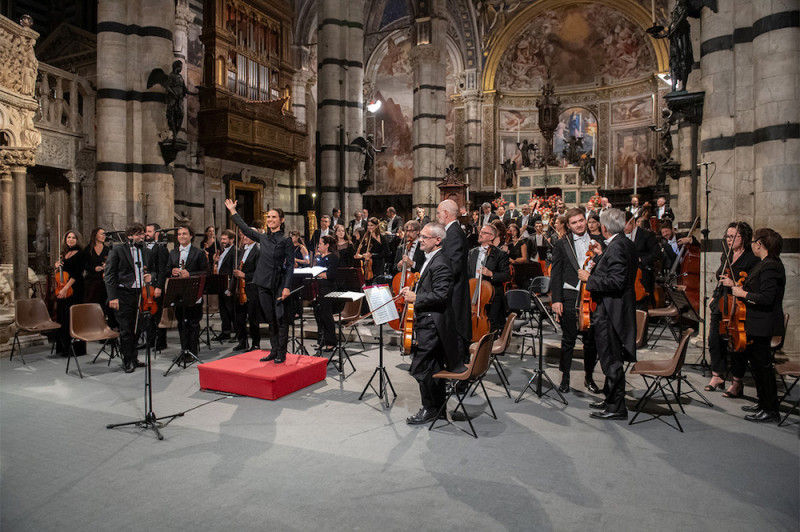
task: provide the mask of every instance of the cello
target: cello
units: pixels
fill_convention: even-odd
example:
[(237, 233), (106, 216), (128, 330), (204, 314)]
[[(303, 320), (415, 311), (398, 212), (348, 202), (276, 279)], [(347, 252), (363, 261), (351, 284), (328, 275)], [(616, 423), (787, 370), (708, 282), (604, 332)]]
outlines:
[[(743, 300), (736, 297), (731, 310), (731, 315), (727, 325), (727, 332), (729, 340), (730, 351), (740, 353), (744, 351), (748, 343), (745, 328), (746, 310), (746, 306)], [(748, 274), (745, 272), (740, 272), (740, 277), (737, 286), (742, 287)]]
[[(70, 276), (67, 272), (63, 271), (63, 262), (66, 260), (63, 252), (59, 254), (59, 265), (55, 273), (55, 292), (56, 296), (64, 289), (70, 280)], [(60, 214), (57, 219), (57, 229), (59, 236), (61, 233), (61, 229)], [(67, 290), (65, 298), (72, 297), (73, 293), (71, 285)]]
[[(680, 273), (677, 277), (684, 278), (681, 284), (687, 287), (685, 291), (687, 298), (692, 304), (695, 309), (699, 309), (700, 299), (700, 281), (701, 251), (699, 247), (691, 244), (686, 244), (680, 248), (678, 255), (670, 271), (670, 278), (675, 279), (676, 270), (680, 267)], [(697, 216), (687, 237), (692, 237), (699, 224), (700, 218)]]
[[(587, 331), (591, 326), (591, 313), (596, 310), (597, 304), (591, 298), (591, 294), (586, 288), (586, 282), (581, 282), (580, 287), (580, 296), (578, 300), (579, 308), (577, 309), (578, 321), (578, 331)], [(586, 256), (582, 269), (589, 271), (591, 270), (590, 262), (591, 264), (595, 256), (591, 251), (587, 251)]]
[(494, 288), (490, 282), (483, 279), (482, 271), (491, 252), (493, 246), (490, 246), (483, 261), (477, 278), (473, 278), (469, 280), (469, 287), (472, 295), (471, 304), (472, 338), (472, 342), (476, 342), (483, 336), (489, 332), (490, 328), (489, 318), (486, 314), (486, 307), (494, 296)]
[[(406, 302), (404, 306), (402, 317), (403, 317), (402, 342), (403, 349), (402, 351), (404, 355), (410, 355), (412, 350), (413, 342), (414, 316), (414, 303)], [(413, 286), (419, 279), (419, 273), (409, 273), (409, 277), (412, 283), (408, 286)], [(399, 297), (396, 301), (399, 301)]]

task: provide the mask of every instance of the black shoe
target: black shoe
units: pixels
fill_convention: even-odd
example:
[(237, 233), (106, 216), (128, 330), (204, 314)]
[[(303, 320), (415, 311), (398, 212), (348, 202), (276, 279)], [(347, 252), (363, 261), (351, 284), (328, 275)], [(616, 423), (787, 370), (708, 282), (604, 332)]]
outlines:
[(755, 413), (745, 416), (745, 420), (749, 421), (762, 423), (767, 422), (777, 421), (779, 419), (779, 415), (777, 412), (762, 410)]
[(466, 393), (469, 389), (470, 385), (467, 381), (459, 381), (455, 386), (455, 390), (458, 394), (462, 395)]
[(286, 356), (284, 355), (282, 356), (276, 356), (274, 360), (275, 365), (276, 364), (280, 364), (285, 363), (286, 359)]
[(410, 425), (420, 425), (429, 423), (433, 421), (437, 416), (436, 412), (427, 410), (423, 407), (414, 415), (407, 418), (406, 423)]
[(558, 391), (563, 394), (568, 393), (569, 393), (570, 389), (570, 381), (569, 377), (564, 376), (561, 381), (560, 386), (559, 384)]
[(254, 344), (251, 346), (251, 350), (261, 350), (261, 348), (259, 344)]
[[(453, 421), (465, 421), (468, 419), (467, 418), (462, 411), (454, 410), (454, 411), (450, 413), (451, 419)], [(446, 419), (446, 415), (443, 417), (440, 416), (440, 418)]]
[(126, 373), (130, 373), (134, 372), (135, 368), (135, 364), (124, 363), (123, 366), (125, 374)]
[(584, 383), (587, 390), (592, 393), (597, 395), (601, 391), (593, 380), (592, 378), (586, 378)]
[(146, 365), (145, 363), (138, 360), (137, 359), (134, 363), (134, 367), (139, 368), (145, 367)]
[(602, 401), (598, 401), (590, 403), (589, 406), (590, 408), (598, 410), (605, 410), (607, 405), (605, 401), (601, 400)]
[(140, 343), (142, 344), (137, 345), (136, 349), (139, 350), (147, 348), (145, 343)]
[(235, 351), (244, 351), (248, 350), (248, 346), (246, 342), (240, 342), (232, 349)]
[(231, 337), (230, 333), (226, 332), (222, 332), (224, 333), (219, 334), (216, 339), (220, 341), (228, 340), (232, 338)]
[(260, 359), (261, 362), (269, 362), (276, 359), (276, 354), (271, 352), (270, 354)]
[(756, 402), (755, 404), (747, 405), (741, 407), (741, 410), (745, 412), (752, 413), (756, 413), (762, 410), (762, 409)]
[(611, 412), (607, 411), (597, 412), (592, 412), (590, 415), (592, 418), (604, 420), (627, 420), (628, 416), (627, 410), (620, 412)]

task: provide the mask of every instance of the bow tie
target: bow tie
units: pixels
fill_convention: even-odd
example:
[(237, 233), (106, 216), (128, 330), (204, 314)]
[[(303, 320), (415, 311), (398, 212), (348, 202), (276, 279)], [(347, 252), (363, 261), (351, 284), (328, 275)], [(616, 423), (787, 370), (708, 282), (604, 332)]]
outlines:
[(585, 233), (583, 236), (573, 235), (573, 237), (574, 241), (583, 240), (584, 240), (585, 236)]

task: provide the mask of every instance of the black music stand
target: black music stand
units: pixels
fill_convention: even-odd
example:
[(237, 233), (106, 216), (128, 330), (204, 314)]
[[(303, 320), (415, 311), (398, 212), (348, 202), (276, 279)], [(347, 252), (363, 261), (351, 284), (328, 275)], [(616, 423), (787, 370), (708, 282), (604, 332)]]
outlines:
[[(384, 365), (384, 352), (383, 329), (384, 322), (378, 323), (373, 314), (373, 320), (379, 325), (379, 362), (368, 382), (359, 397), (359, 400), (362, 400), (368, 388), (372, 388), (381, 402), (385, 402), (387, 409), (390, 405), (389, 394), (389, 388), (394, 396), (392, 402), (397, 399), (397, 394), (392, 384), (387, 371)], [(377, 374), (379, 377), (379, 385), (377, 391), (371, 383)], [(371, 305), (369, 309), (374, 310)]]
[[(344, 360), (350, 363), (354, 373), (356, 370), (344, 345), (344, 341), (342, 329), (342, 318), (343, 304), (339, 312), (337, 343), (335, 348), (328, 359), (328, 363), (332, 365), (342, 376), (345, 380), (347, 376), (344, 372)], [(324, 296), (325, 297), (334, 300), (339, 300), (343, 302), (355, 300), (352, 297), (344, 295), (344, 292), (331, 292)], [(333, 360), (338, 357), (338, 362)]]
[[(543, 323), (545, 316), (557, 332), (558, 326), (537, 294), (532, 292), (532, 298), (537, 309), (538, 319), (539, 354), (538, 361), (538, 367), (534, 372), (530, 379), (519, 395), (515, 400), (515, 404), (521, 401), (526, 391), (530, 388), (540, 398), (549, 394), (554, 389), (565, 406), (569, 404), (544, 369), (543, 366), (544, 353), (543, 348)], [(549, 384), (549, 389), (545, 391), (542, 390), (542, 386), (543, 378), (547, 380)], [(531, 388), (534, 381), (537, 380), (535, 389)]]
[[(312, 300), (316, 298), (316, 294), (313, 286), (313, 282), (317, 277), (307, 277), (308, 274), (298, 274), (295, 272), (292, 278), (291, 290), (289, 296), (284, 299), (292, 301), (292, 305), (298, 306), (292, 309), (291, 336), (289, 340), (288, 350), (297, 354), (302, 354), (306, 356), (310, 356), (308, 351), (304, 346), (304, 314), (303, 299)], [(300, 320), (300, 334), (299, 341), (295, 331), (295, 323), (298, 313)], [(295, 309), (299, 308), (299, 312)]]
[[(185, 278), (179, 277), (168, 279), (165, 287), (164, 306), (182, 307), (181, 317), (181, 321), (185, 321), (185, 310), (189, 307), (196, 305), (197, 300), (202, 298), (203, 290), (205, 282), (205, 275)], [(184, 370), (192, 362), (187, 362), (187, 358), (192, 359), (197, 363), (201, 363), (196, 354), (189, 351), (186, 344), (188, 340), (184, 324), (179, 323), (179, 328), (184, 329), (180, 331), (181, 348), (180, 353), (174, 358), (168, 369), (164, 374), (166, 377), (176, 363), (179, 367), (182, 361)]]
[[(653, 348), (660, 339), (664, 331), (668, 326), (671, 330), (675, 341), (679, 342), (683, 332), (683, 327), (682, 320), (685, 319), (699, 323), (702, 321), (697, 312), (688, 298), (685, 292), (673, 286), (663, 286), (667, 296), (673, 303), (676, 307), (678, 311), (677, 321), (679, 330), (677, 335), (668, 320), (661, 330), (652, 345)], [(705, 354), (703, 353), (701, 361), (696, 364), (706, 367), (708, 362), (704, 360)]]
[(211, 348), (212, 335), (214, 340), (219, 341), (222, 346), (223, 343), (210, 324), (209, 318), (210, 314), (208, 311), (208, 299), (210, 295), (217, 295), (219, 299), (218, 307), (220, 314), (222, 303), (221, 299), (228, 288), (228, 274), (210, 274), (205, 276), (205, 283), (203, 291), (206, 305), (206, 324), (204, 328), (200, 333), (201, 340), (204, 332), (206, 336), (204, 342), (210, 350)]

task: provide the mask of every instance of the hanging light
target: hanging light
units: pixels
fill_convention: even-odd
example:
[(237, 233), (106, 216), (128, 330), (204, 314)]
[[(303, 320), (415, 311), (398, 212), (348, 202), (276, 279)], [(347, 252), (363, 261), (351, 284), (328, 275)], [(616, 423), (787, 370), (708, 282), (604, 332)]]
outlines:
[(368, 103), (366, 107), (369, 112), (374, 114), (381, 108), (382, 104), (381, 100), (373, 100)]

